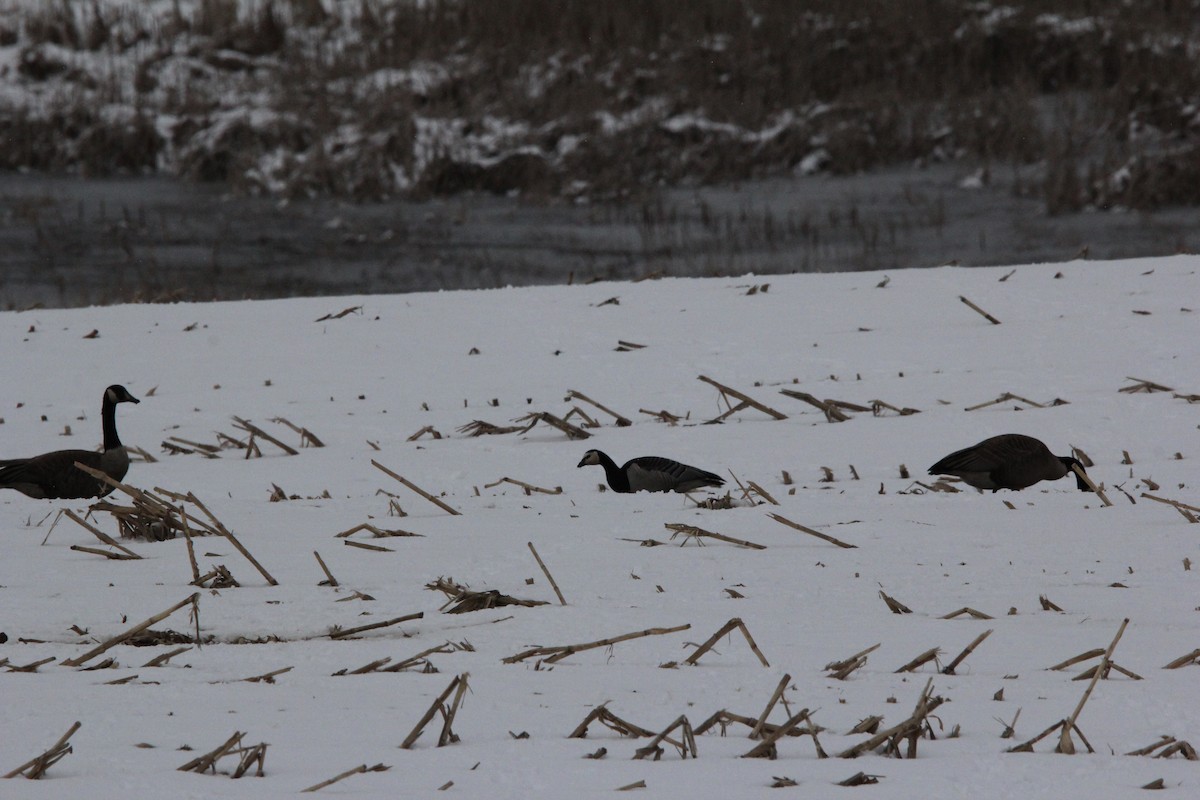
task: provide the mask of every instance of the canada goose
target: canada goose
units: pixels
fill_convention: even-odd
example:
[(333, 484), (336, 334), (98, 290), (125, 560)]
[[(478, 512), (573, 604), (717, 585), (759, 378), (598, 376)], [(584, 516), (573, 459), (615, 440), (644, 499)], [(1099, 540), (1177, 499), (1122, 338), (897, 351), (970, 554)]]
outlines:
[[(980, 489), (990, 489), (994, 492), (1002, 488), (1019, 490), (1044, 480), (1056, 480), (1072, 472), (1072, 466), (1084, 467), (1077, 459), (1069, 456), (1055, 456), (1044, 443), (1035, 438), (1021, 434), (1009, 433), (988, 438), (975, 445), (949, 454), (929, 468), (930, 475), (948, 474), (957, 476), (970, 485)], [(1080, 475), (1075, 475), (1078, 488), (1083, 491), (1092, 491)]]
[(115, 419), (115, 405), (124, 402), (140, 403), (122, 385), (111, 385), (104, 391), (102, 407), (103, 450), (99, 452), (73, 449), (56, 451), (24, 459), (0, 460), (0, 488), (10, 488), (36, 499), (68, 499), (104, 496), (110, 492), (112, 487), (75, 467), (78, 462), (102, 471), (117, 481), (122, 479), (130, 466), (128, 455), (118, 436)]
[(720, 487), (725, 481), (716, 474), (663, 457), (645, 456), (632, 459), (620, 467), (604, 452), (592, 449), (586, 452), (577, 466), (600, 465), (604, 468), (608, 485), (616, 493), (630, 493), (640, 491), (664, 491), (687, 492), (707, 486)]

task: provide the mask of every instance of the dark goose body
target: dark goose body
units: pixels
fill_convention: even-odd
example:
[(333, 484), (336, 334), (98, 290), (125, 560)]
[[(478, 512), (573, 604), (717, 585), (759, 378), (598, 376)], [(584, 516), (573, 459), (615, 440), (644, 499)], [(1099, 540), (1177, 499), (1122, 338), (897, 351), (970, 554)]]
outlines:
[[(1083, 467), (1077, 459), (1069, 456), (1056, 456), (1038, 439), (1020, 434), (1010, 433), (992, 437), (946, 456), (929, 468), (930, 475), (954, 475), (975, 488), (995, 490), (1003, 489), (1020, 490), (1044, 480), (1056, 480), (1072, 472), (1072, 466), (1078, 465), (1082, 472)], [(1076, 474), (1077, 487), (1083, 491), (1092, 491), (1086, 482)]]
[(711, 472), (663, 457), (645, 456), (632, 459), (620, 467), (606, 454), (598, 450), (588, 450), (577, 466), (599, 465), (604, 468), (608, 485), (614, 492), (629, 493), (640, 491), (663, 492), (668, 491), (687, 492), (706, 487), (721, 487), (725, 479)]
[(28, 458), (0, 460), (0, 488), (10, 488), (36, 499), (72, 499), (104, 496), (112, 490), (110, 486), (75, 467), (76, 461), (101, 471), (120, 481), (128, 471), (129, 463), (128, 453), (120, 441), (116, 428), (115, 415), (116, 404), (124, 402), (140, 403), (123, 386), (113, 385), (105, 389), (102, 406), (103, 450), (99, 452), (75, 449), (55, 451)]

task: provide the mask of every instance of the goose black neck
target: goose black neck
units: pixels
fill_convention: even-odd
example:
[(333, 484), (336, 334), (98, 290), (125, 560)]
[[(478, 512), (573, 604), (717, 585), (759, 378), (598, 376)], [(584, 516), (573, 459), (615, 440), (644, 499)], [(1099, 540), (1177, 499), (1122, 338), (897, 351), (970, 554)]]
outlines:
[(597, 451), (597, 455), (605, 471), (607, 481), (611, 489), (615, 492), (622, 493), (626, 493), (630, 492), (629, 478), (625, 471), (617, 466), (616, 464), (608, 455), (601, 451)]
[(1081, 462), (1077, 458), (1066, 456), (1057, 457), (1064, 465), (1069, 473), (1075, 477), (1077, 484), (1077, 488), (1081, 491), (1093, 491), (1087, 483), (1072, 467), (1079, 466), (1079, 472), (1085, 472), (1084, 468)]
[(106, 392), (102, 407), (103, 449), (106, 451), (113, 450), (122, 446), (117, 430), (115, 419), (116, 404), (109, 399)]

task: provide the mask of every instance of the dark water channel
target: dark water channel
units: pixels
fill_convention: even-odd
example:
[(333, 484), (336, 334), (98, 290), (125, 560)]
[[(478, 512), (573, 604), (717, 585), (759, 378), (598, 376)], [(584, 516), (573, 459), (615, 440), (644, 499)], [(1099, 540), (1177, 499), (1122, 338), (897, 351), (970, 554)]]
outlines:
[(659, 275), (693, 276), (888, 269), (945, 264), (983, 265), (1072, 260), (1084, 252), (1091, 260), (1200, 251), (1200, 209), (1178, 209), (1150, 214), (1108, 212), (1046, 217), (1041, 202), (1013, 190), (1023, 179), (1014, 172), (973, 189), (963, 169), (941, 166), (842, 178), (812, 177), (667, 191), (650, 200), (622, 205), (536, 205), (514, 198), (474, 196), (429, 201), (356, 204), (333, 200), (289, 201), (227, 195), (221, 187), (154, 178), (90, 180), (32, 175), (0, 174), (0, 309), (139, 301), (232, 299), (395, 292), (562, 283)]

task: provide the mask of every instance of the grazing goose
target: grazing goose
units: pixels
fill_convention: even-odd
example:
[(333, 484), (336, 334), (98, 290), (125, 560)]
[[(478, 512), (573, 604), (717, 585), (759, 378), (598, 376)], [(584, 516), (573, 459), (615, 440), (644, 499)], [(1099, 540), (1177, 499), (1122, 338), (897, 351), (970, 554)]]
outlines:
[[(930, 475), (948, 474), (957, 476), (970, 485), (980, 489), (990, 489), (994, 492), (1001, 488), (1019, 490), (1044, 480), (1056, 480), (1072, 472), (1072, 465), (1084, 469), (1078, 460), (1069, 456), (1056, 456), (1038, 439), (1021, 434), (1009, 433), (988, 438), (975, 445), (949, 454), (929, 468)], [(1091, 491), (1090, 486), (1076, 474), (1077, 487), (1083, 491)]]
[(608, 485), (614, 492), (627, 493), (642, 491), (664, 491), (687, 492), (707, 486), (720, 487), (725, 481), (716, 474), (663, 457), (645, 456), (632, 459), (620, 467), (604, 452), (592, 449), (586, 452), (577, 466), (600, 465), (604, 468)]
[(10, 488), (36, 499), (71, 499), (103, 496), (111, 492), (111, 487), (74, 466), (76, 461), (102, 471), (116, 480), (121, 480), (129, 468), (129, 457), (118, 436), (115, 419), (116, 404), (124, 402), (140, 403), (122, 385), (111, 385), (104, 391), (102, 408), (103, 452), (76, 449), (56, 451), (25, 459), (0, 460), (0, 488)]

